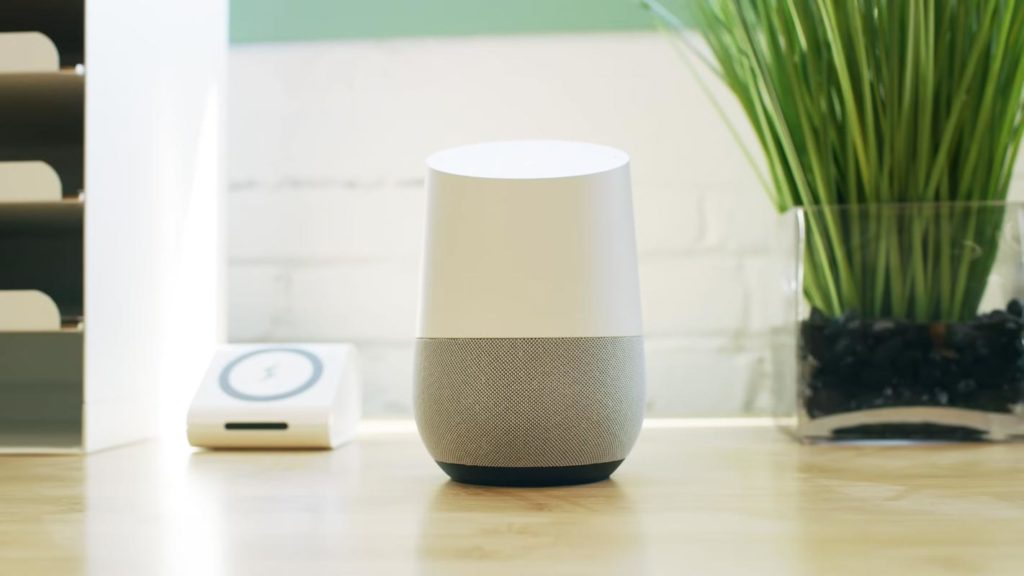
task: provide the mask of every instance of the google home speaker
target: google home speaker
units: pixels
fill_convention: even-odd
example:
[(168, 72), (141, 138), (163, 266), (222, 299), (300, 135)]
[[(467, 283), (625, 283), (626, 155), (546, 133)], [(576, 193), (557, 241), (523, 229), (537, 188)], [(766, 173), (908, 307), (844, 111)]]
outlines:
[(342, 344), (248, 344), (225, 346), (218, 350), (193, 401), (188, 414), (188, 439), (193, 446), (208, 448), (332, 448), (354, 438), (360, 415), (360, 382), (356, 351), (353, 346)]
[(627, 456), (639, 433), (644, 411), (644, 352), (628, 156), (620, 150), (598, 145), (560, 141), (514, 141), (471, 145), (438, 152), (428, 159), (426, 238), (415, 366), (415, 413), (420, 434), (431, 456), (454, 481), (494, 485), (557, 485), (593, 482), (607, 478)]

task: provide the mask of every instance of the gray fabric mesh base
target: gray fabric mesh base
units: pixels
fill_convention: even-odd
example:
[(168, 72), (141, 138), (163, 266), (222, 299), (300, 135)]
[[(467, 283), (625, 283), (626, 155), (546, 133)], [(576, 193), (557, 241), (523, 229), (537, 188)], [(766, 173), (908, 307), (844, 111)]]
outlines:
[(418, 428), (428, 450), (436, 461), (461, 465), (512, 467), (539, 467), (584, 465), (621, 460), (627, 455), (639, 433), (645, 404), (643, 337), (565, 338), (418, 339), (416, 353), (415, 411)]

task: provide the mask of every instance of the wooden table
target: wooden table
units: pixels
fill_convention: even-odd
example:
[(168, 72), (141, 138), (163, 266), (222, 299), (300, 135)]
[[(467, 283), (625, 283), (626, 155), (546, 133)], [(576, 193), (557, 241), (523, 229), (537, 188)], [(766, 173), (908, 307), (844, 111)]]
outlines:
[(145, 443), (83, 457), (0, 457), (0, 575), (90, 573), (95, 575), (228, 574), (288, 576), (314, 574), (625, 574), (774, 574), (797, 575), (1024, 574), (1024, 447), (1005, 445), (859, 446), (798, 446), (768, 427), (664, 422), (645, 430), (633, 454), (610, 481), (587, 486), (539, 489), (481, 488), (450, 483), (425, 453), (409, 423), (370, 423), (355, 444), (332, 452), (194, 452), (178, 442)]

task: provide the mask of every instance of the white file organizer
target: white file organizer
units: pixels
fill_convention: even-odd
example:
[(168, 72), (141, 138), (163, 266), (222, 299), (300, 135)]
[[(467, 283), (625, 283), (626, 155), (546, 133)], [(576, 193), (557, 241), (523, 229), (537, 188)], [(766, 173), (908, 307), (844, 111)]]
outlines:
[(160, 386), (173, 379), (197, 381), (220, 334), (217, 215), (222, 187), (220, 168), (221, 105), (226, 44), (226, 8), (224, 0), (196, 0), (143, 4), (133, 0), (3, 0), (5, 16), (0, 23), (0, 225), (0, 452), (74, 452), (94, 450), (141, 439), (157, 431)]

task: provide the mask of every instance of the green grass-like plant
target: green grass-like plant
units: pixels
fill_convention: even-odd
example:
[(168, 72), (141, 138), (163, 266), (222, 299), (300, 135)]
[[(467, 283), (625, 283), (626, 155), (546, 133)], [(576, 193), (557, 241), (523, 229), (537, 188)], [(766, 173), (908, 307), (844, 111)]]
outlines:
[(704, 60), (738, 98), (766, 157), (766, 186), (778, 210), (805, 207), (804, 292), (811, 305), (834, 316), (853, 311), (868, 317), (953, 322), (975, 316), (996, 256), (1005, 201), (1024, 132), (1024, 0), (676, 0), (676, 4), (647, 0), (648, 6), (683, 35), (677, 16), (685, 13), (710, 48), (713, 59)]

